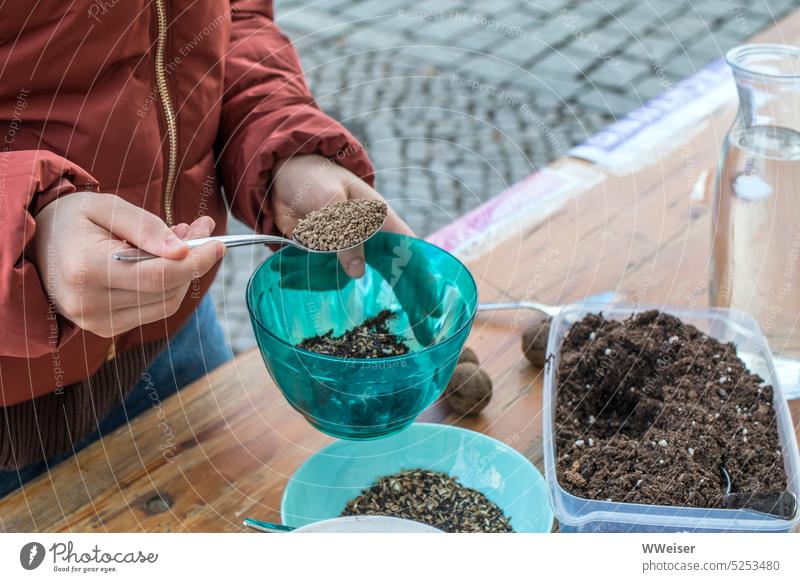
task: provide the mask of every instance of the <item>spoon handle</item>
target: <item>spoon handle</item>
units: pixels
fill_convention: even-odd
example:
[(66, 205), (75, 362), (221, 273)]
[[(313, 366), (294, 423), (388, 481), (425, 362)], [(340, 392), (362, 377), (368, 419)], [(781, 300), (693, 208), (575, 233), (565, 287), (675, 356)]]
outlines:
[[(221, 242), (227, 247), (234, 247), (259, 244), (288, 244), (295, 245), (294, 241), (278, 236), (270, 235), (245, 234), (241, 235), (232, 235), (216, 236), (193, 239), (185, 241), (189, 248), (193, 249), (206, 243), (215, 241)], [(140, 249), (133, 248), (114, 252), (112, 256), (115, 260), (124, 261), (141, 261), (158, 257)]]
[(257, 520), (250, 518), (243, 518), (243, 525), (264, 532), (292, 532), (295, 528), (281, 524)]
[[(477, 311), (481, 312), (483, 311), (506, 310), (527, 309), (539, 311), (551, 317), (555, 317), (566, 305), (551, 305), (530, 301), (516, 301), (513, 302), (479, 303)], [(594, 304), (602, 305), (615, 303), (619, 298), (615, 292), (611, 291), (608, 291), (588, 296), (577, 303)]]
[(539, 311), (551, 317), (555, 317), (560, 311), (562, 307), (549, 305), (528, 301), (522, 301), (518, 302), (508, 302), (486, 303), (480, 303), (477, 308), (477, 311), (511, 310), (524, 309), (529, 309)]

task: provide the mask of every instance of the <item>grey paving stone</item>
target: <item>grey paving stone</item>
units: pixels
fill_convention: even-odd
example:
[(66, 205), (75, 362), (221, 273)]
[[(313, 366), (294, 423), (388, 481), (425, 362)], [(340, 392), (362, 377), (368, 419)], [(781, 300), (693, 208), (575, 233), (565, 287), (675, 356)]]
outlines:
[(569, 54), (559, 50), (560, 51), (549, 51), (540, 57), (535, 59), (528, 63), (527, 70), (533, 75), (547, 79), (556, 78), (567, 79), (565, 78), (575, 79), (582, 70), (594, 64), (596, 59), (595, 55), (588, 53), (583, 56), (576, 55), (574, 51)]
[(477, 27), (472, 32), (468, 32), (458, 40), (459, 46), (465, 49), (494, 54), (497, 54), (496, 50), (502, 50), (504, 46), (513, 40), (513, 39), (485, 27)]
[[(523, 73), (519, 65), (507, 61), (491, 54), (480, 54), (472, 53), (464, 58), (459, 60), (457, 73), (470, 81), (485, 81), (491, 86), (486, 90), (499, 92), (503, 86), (510, 83)], [(486, 91), (479, 90), (475, 93), (486, 93)]]
[(570, 11), (579, 17), (584, 25), (589, 25), (607, 18), (615, 12), (612, 11), (602, 3), (586, 2), (580, 2), (573, 5), (569, 8)]
[(532, 35), (504, 40), (495, 35), (499, 46), (493, 47), (491, 51), (486, 51), (493, 56), (521, 66), (527, 64), (538, 55), (544, 54), (546, 50)]
[[(555, 111), (562, 107), (566, 96), (557, 92), (551, 83), (552, 77), (539, 74), (535, 65), (526, 68), (525, 72), (520, 74), (509, 86), (509, 90), (520, 96), (520, 98), (541, 110)], [(570, 92), (579, 86), (576, 78), (568, 81)], [(562, 73), (561, 78), (566, 76)]]
[(576, 96), (576, 102), (584, 107), (612, 115), (616, 119), (620, 119), (628, 112), (640, 106), (642, 104), (631, 96), (603, 91), (598, 90), (595, 86), (581, 91)]
[(588, 35), (593, 47), (599, 48), (599, 52), (609, 55), (615, 54), (623, 50), (627, 45), (626, 39), (617, 34), (613, 34), (605, 29), (600, 28), (589, 33)]
[(757, 29), (754, 24), (750, 20), (749, 15), (743, 11), (735, 17), (724, 22), (719, 26), (715, 27), (713, 31), (713, 36), (726, 38), (738, 43), (744, 38), (748, 38), (754, 34), (753, 31)]
[[(396, 18), (398, 17), (398, 12), (405, 9), (409, 3), (404, 0), (368, 0), (363, 2), (346, 4), (342, 11), (345, 16), (357, 19), (371, 18), (381, 16)], [(392, 23), (386, 22), (381, 23), (385, 25)]]
[(419, 64), (430, 67), (434, 66), (438, 67), (448, 65), (472, 53), (460, 47), (450, 45), (449, 43), (440, 44), (434, 40), (430, 40), (428, 44), (414, 44), (402, 46), (397, 53), (398, 58), (410, 59)]
[(734, 10), (735, 3), (722, 1), (723, 2), (705, 2), (699, 3), (694, 6), (698, 13), (705, 19), (711, 21), (721, 18), (730, 17)]
[(641, 0), (602, 0), (601, 4), (604, 9), (613, 15), (617, 14), (624, 11), (628, 8), (639, 4)]
[(674, 78), (683, 78), (695, 73), (705, 65), (709, 61), (706, 59), (701, 59), (694, 57), (688, 47), (685, 51), (664, 62), (663, 70)]
[(323, 31), (329, 30), (339, 34), (349, 26), (348, 21), (332, 20), (328, 11), (316, 7), (312, 8), (297, 9), (284, 15), (277, 13), (276, 20), (279, 26), (289, 25), (294, 32), (294, 40), (295, 42), (304, 35), (319, 33)]
[[(293, 12), (297, 10), (305, 10), (311, 8), (318, 7), (323, 4), (317, 0), (275, 0), (274, 4), (275, 6), (276, 17), (279, 18), (288, 12)], [(325, 0), (324, 5), (325, 9), (332, 13), (342, 10), (360, 2), (352, 0)]]
[(661, 94), (669, 88), (673, 83), (668, 79), (659, 77), (652, 75), (647, 75), (641, 80), (635, 81), (631, 95), (636, 99), (644, 102)]
[(473, 3), (469, 10), (489, 16), (499, 20), (504, 18), (507, 15), (514, 17), (518, 15), (521, 2), (518, 0), (491, 0), (491, 2)]
[(616, 90), (622, 90), (627, 91), (632, 88), (633, 80), (644, 75), (649, 74), (652, 70), (650, 63), (622, 58), (619, 55), (615, 57), (609, 57), (614, 60), (600, 63), (586, 74), (586, 80), (609, 90), (605, 92), (613, 92)]
[(415, 3), (410, 3), (406, 0), (406, 6), (415, 6), (426, 11), (439, 12), (447, 12), (462, 8), (470, 3), (461, 0), (425, 0), (425, 2)]
[(687, 49), (691, 54), (694, 61), (698, 61), (704, 63), (709, 62), (722, 56), (730, 48), (736, 44), (731, 39), (723, 37), (719, 35), (711, 35), (709, 36), (701, 37), (689, 44)]
[(636, 28), (632, 28), (623, 22), (615, 18), (613, 18), (608, 20), (603, 24), (599, 26), (596, 30), (610, 37), (619, 39), (620, 43), (623, 44), (632, 42), (641, 32)]
[(524, 0), (518, 3), (517, 7), (517, 11), (530, 13), (541, 14), (543, 18), (549, 19), (554, 17), (554, 11), (559, 10), (569, 3), (569, 2), (562, 0)]
[(407, 41), (399, 32), (381, 27), (379, 20), (365, 25), (352, 28), (350, 32), (343, 36), (347, 45), (357, 47), (383, 49), (387, 47), (403, 45), (407, 44)]
[(633, 42), (628, 43), (622, 54), (626, 57), (650, 63), (666, 59), (669, 55), (674, 54), (677, 50), (675, 42), (664, 38), (652, 35), (637, 37)]
[(472, 14), (468, 12), (458, 12), (452, 17), (445, 14), (442, 18), (427, 22), (420, 22), (420, 32), (423, 32), (426, 38), (431, 40), (431, 44), (439, 44), (446, 45), (456, 38), (472, 33), (480, 28), (471, 19)]
[(542, 49), (559, 47), (570, 42), (574, 38), (569, 29), (564, 26), (563, 22), (558, 20), (557, 14), (550, 20), (539, 24), (537, 27), (529, 29), (528, 34), (528, 38), (533, 38), (539, 43)]
[(714, 29), (710, 23), (699, 16), (688, 7), (685, 12), (678, 18), (668, 18), (665, 23), (654, 23), (648, 30), (647, 34), (663, 38), (676, 44), (676, 46), (681, 46), (688, 40), (694, 39), (701, 35), (707, 35), (713, 32)]
[(630, 35), (635, 38), (642, 36), (649, 26), (659, 26), (664, 24), (678, 7), (671, 9), (668, 7), (662, 11), (654, 10), (650, 3), (640, 3), (632, 6), (628, 9), (620, 12), (614, 15), (614, 21), (621, 23), (630, 31)]

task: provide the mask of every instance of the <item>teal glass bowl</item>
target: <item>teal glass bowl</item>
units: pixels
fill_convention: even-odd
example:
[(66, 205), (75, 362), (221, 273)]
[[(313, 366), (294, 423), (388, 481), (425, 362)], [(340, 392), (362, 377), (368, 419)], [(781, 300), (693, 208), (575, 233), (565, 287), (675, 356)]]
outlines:
[[(338, 438), (361, 440), (387, 436), (407, 426), (440, 395), (449, 381), (472, 325), (478, 302), (477, 287), (468, 269), (448, 252), (421, 240), (396, 234), (380, 232), (365, 243), (365, 276), (352, 280), (341, 267), (335, 255), (307, 253), (288, 246), (271, 256), (254, 271), (247, 288), (247, 306), (260, 351), (270, 374), (288, 402), (318, 430)], [(392, 332), (402, 336), (412, 349), (405, 355), (379, 359), (348, 359), (319, 354), (296, 347), (303, 339), (332, 331), (336, 337), (385, 309), (396, 313), (389, 326)]]
[(379, 478), (407, 469), (422, 468), (443, 472), (457, 478), (464, 485), (480, 491), (503, 510), (515, 532), (551, 532), (554, 518), (549, 502), (546, 482), (538, 470), (521, 454), (511, 447), (486, 435), (457, 427), (445, 425), (417, 423), (403, 431), (386, 439), (366, 442), (337, 441), (315, 453), (300, 466), (284, 489), (281, 505), (281, 517), (284, 524), (296, 527), (339, 516), (349, 500), (357, 496)]

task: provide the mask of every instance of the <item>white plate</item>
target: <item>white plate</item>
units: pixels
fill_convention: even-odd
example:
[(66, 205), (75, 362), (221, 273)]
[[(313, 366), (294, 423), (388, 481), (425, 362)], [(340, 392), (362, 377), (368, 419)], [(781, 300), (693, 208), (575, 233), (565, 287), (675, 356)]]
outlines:
[(404, 519), (385, 516), (348, 516), (316, 522), (296, 529), (291, 533), (443, 533), (439, 529), (422, 523)]

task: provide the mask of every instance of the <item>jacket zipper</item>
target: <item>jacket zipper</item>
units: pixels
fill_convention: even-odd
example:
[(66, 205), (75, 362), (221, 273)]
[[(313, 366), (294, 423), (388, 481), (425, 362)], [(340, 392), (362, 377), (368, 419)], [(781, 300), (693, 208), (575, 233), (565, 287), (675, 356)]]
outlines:
[(164, 183), (163, 200), (164, 217), (167, 224), (171, 227), (174, 223), (172, 203), (172, 192), (174, 187), (177, 169), (177, 122), (168, 88), (165, 61), (165, 55), (167, 36), (167, 20), (165, 4), (165, 0), (155, 0), (157, 19), (158, 31), (155, 60), (155, 69), (157, 88), (165, 117), (167, 127), (168, 147), (168, 159), (166, 179)]
[[(166, 121), (169, 146), (168, 147), (168, 164), (162, 200), (163, 204), (165, 222), (171, 227), (174, 223), (172, 204), (172, 191), (174, 186), (177, 169), (177, 124), (167, 83), (165, 63), (165, 51), (167, 36), (167, 21), (164, 0), (155, 0), (158, 30), (155, 61), (155, 69), (157, 89), (159, 95)], [(115, 338), (111, 338), (111, 343), (106, 354), (106, 363), (116, 357)]]

